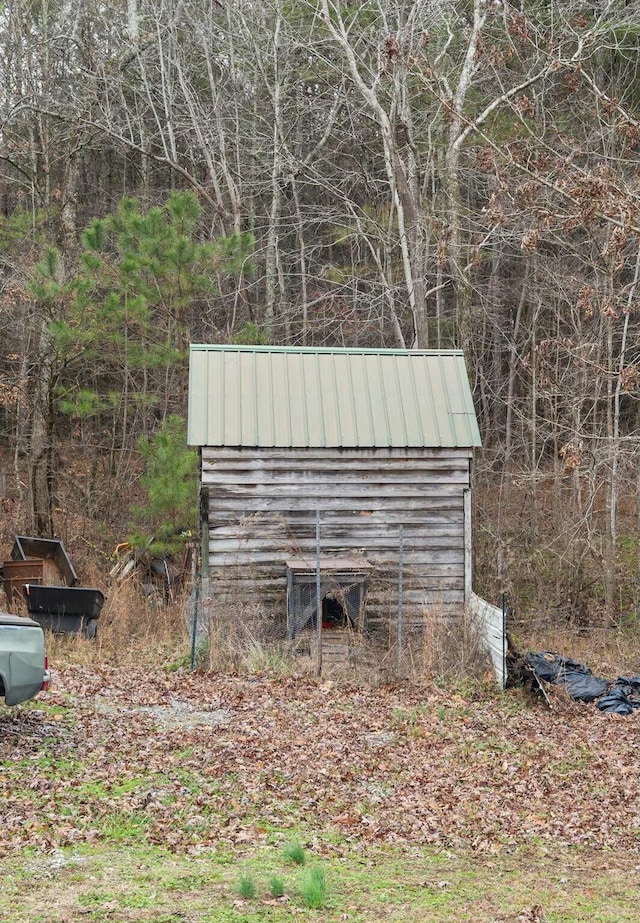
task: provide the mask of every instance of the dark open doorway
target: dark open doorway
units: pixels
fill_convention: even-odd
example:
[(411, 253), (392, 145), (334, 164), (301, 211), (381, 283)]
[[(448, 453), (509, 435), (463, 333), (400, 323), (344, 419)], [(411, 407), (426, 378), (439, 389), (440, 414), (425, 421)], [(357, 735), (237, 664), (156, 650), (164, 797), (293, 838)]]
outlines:
[(345, 628), (349, 625), (349, 620), (344, 607), (341, 601), (333, 596), (327, 595), (322, 599), (322, 627), (329, 630), (334, 629)]

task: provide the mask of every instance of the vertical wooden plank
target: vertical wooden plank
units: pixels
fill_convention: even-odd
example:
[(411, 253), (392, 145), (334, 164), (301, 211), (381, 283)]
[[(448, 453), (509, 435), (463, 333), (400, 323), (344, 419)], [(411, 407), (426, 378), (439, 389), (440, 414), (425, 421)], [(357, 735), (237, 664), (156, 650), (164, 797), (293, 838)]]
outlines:
[(205, 491), (203, 497), (203, 492), (201, 488), (200, 507), (200, 565), (201, 575), (203, 579), (208, 579), (210, 574), (209, 549), (210, 533), (209, 520), (208, 499)]

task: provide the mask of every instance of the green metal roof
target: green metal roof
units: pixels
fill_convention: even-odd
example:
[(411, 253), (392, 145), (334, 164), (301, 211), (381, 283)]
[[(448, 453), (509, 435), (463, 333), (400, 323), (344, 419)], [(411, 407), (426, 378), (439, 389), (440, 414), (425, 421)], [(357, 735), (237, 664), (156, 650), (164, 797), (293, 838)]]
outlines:
[(200, 345), (191, 345), (190, 356), (188, 440), (190, 445), (242, 447), (398, 447), (472, 447), (481, 443), (462, 351), (425, 351)]

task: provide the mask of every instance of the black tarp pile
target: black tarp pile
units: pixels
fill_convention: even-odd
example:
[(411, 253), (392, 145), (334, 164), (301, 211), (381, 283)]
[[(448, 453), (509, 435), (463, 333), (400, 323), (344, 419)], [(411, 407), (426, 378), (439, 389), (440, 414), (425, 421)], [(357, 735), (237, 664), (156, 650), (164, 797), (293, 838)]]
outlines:
[(597, 706), (600, 711), (626, 715), (630, 714), (636, 709), (640, 709), (640, 676), (627, 677), (618, 677), (614, 683), (594, 676), (589, 668), (576, 661), (552, 652), (536, 652), (526, 654), (525, 662), (538, 679), (565, 687), (572, 698), (580, 701), (589, 702), (597, 700)]

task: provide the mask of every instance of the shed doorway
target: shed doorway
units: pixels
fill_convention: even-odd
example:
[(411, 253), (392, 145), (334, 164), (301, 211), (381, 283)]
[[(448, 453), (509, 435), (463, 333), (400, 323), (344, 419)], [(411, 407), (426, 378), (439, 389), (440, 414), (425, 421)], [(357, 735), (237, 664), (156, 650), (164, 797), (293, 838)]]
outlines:
[(355, 628), (346, 612), (342, 601), (338, 598), (336, 594), (326, 594), (322, 600), (322, 626), (323, 630), (331, 630), (344, 629), (348, 627)]
[[(370, 567), (367, 562), (354, 559), (340, 559), (320, 558), (320, 616), (323, 630), (332, 631), (346, 630), (360, 632), (364, 629), (366, 592)], [(287, 636), (291, 641), (299, 634), (317, 628), (318, 591), (316, 571), (309, 560), (301, 558), (287, 561)]]

